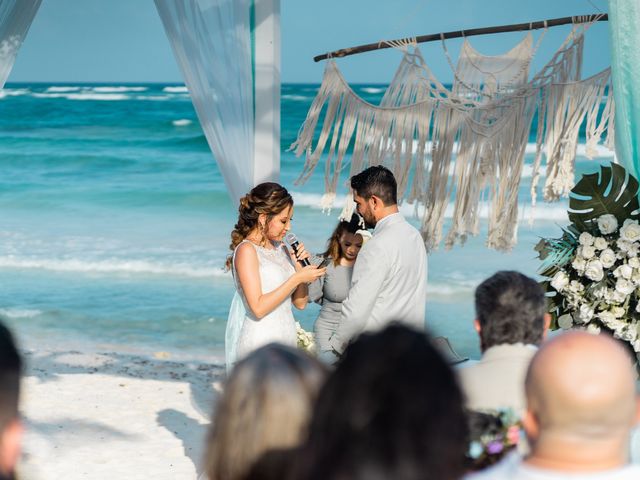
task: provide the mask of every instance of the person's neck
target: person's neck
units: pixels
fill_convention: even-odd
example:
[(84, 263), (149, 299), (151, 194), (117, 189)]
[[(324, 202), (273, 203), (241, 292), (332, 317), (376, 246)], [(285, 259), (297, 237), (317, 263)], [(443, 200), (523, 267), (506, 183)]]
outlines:
[(623, 467), (627, 462), (627, 440), (622, 434), (616, 437), (598, 440), (591, 438), (587, 441), (576, 438), (549, 438), (535, 442), (531, 454), (525, 459), (525, 463), (534, 467), (549, 470), (564, 472), (591, 472), (611, 470)]
[(339, 263), (340, 266), (353, 266), (356, 260), (355, 259), (351, 260), (346, 259), (345, 257), (341, 257)]
[(274, 248), (273, 244), (263, 235), (259, 232), (255, 231), (250, 233), (244, 238), (247, 240), (256, 245), (266, 248), (270, 249)]
[(396, 204), (392, 206), (384, 207), (381, 211), (376, 220), (376, 224), (377, 223), (381, 221), (385, 218), (389, 216), (400, 212)]

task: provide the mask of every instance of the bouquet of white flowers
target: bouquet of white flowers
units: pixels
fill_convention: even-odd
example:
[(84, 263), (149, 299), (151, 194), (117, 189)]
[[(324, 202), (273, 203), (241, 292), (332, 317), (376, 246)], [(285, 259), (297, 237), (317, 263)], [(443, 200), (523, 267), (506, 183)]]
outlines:
[(313, 333), (307, 331), (301, 326), (299, 322), (296, 322), (297, 340), (297, 346), (302, 349), (312, 354), (316, 353), (316, 348)]
[(543, 262), (540, 273), (548, 279), (542, 283), (549, 298), (549, 311), (552, 316), (552, 328), (582, 328), (592, 333), (600, 333), (601, 329), (610, 332), (616, 337), (629, 343), (636, 353), (640, 353), (640, 235), (638, 191), (638, 181), (620, 166), (613, 163), (610, 167), (603, 166), (600, 173), (585, 175), (572, 191), (570, 197), (569, 218), (572, 223), (564, 231), (560, 239), (542, 239), (536, 247)]

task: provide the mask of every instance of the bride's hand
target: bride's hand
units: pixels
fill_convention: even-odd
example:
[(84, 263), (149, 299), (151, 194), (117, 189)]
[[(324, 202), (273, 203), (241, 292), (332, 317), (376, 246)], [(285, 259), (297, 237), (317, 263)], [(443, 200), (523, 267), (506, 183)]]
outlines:
[(301, 283), (311, 283), (317, 279), (323, 276), (326, 272), (326, 268), (318, 268), (313, 265), (303, 267), (295, 273)]

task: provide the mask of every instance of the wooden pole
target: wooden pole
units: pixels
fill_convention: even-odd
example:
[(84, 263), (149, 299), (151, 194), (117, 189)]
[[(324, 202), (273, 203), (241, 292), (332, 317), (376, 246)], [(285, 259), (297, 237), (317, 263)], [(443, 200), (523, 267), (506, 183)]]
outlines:
[(434, 34), (424, 35), (416, 37), (409, 37), (401, 39), (388, 41), (383, 41), (342, 49), (313, 57), (315, 62), (331, 58), (339, 58), (347, 56), (371, 51), (390, 48), (395, 45), (410, 42), (422, 43), (444, 39), (448, 39), (466, 37), (479, 35), (520, 31), (525, 31), (569, 24), (574, 24), (589, 23), (599, 21), (608, 21), (608, 14), (589, 14), (591, 15), (573, 16), (518, 24), (471, 29)]

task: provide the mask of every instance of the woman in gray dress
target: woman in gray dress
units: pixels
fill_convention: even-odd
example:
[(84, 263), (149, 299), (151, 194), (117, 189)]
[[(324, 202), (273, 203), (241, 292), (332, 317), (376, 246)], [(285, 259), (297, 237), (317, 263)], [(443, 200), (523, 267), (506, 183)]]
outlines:
[(369, 234), (366, 230), (360, 230), (360, 217), (354, 213), (350, 221), (340, 221), (328, 241), (327, 250), (321, 256), (328, 260), (326, 274), (309, 285), (309, 300), (321, 304), (321, 309), (319, 315), (314, 325), (314, 332), (318, 352), (320, 353), (333, 350), (329, 344), (329, 339), (336, 330), (338, 326), (341, 314), (342, 303), (346, 298), (350, 288), (353, 266), (364, 241), (364, 237), (368, 238)]

